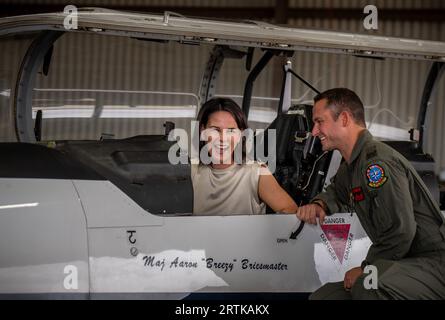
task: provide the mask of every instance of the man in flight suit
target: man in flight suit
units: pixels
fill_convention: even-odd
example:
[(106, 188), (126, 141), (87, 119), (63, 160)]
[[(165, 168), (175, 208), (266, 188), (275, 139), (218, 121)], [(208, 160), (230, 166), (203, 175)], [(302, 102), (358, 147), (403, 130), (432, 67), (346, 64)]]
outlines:
[[(363, 104), (357, 95), (349, 89), (338, 88), (326, 91), (316, 96), (313, 112), (314, 127), (311, 134), (320, 138), (324, 150), (339, 150), (344, 160), (326, 191), (316, 196), (311, 203), (298, 209), (297, 213), (298, 219), (317, 225), (317, 217), (322, 224), (326, 215), (338, 212), (346, 206), (356, 213), (372, 244), (362, 265), (349, 270), (345, 275), (343, 282), (326, 284), (311, 295), (311, 299), (445, 299), (445, 220), (427, 188), (410, 163), (396, 151), (387, 145), (375, 140), (366, 128)], [(374, 265), (377, 269), (378, 289), (366, 289), (363, 284), (367, 275), (363, 271), (366, 265)]]

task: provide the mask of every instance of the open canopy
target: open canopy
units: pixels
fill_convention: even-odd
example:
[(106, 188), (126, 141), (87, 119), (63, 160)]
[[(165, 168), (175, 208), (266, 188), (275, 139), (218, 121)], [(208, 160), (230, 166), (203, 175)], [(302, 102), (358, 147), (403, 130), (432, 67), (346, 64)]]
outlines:
[(105, 34), (127, 36), (159, 40), (169, 40), (194, 43), (206, 43), (265, 48), (276, 48), (282, 50), (291, 50), (338, 53), (356, 55), (439, 61), (445, 61), (445, 42), (429, 41), (346, 33), (283, 27), (261, 22), (249, 21), (235, 22), (183, 17), (173, 13), (167, 12), (163, 15), (134, 13), (97, 8), (82, 8), (77, 12), (78, 24), (78, 29), (64, 29), (64, 21), (68, 15), (62, 12), (17, 16), (0, 19), (0, 35), (29, 31), (54, 30), (76, 32), (80, 31)]

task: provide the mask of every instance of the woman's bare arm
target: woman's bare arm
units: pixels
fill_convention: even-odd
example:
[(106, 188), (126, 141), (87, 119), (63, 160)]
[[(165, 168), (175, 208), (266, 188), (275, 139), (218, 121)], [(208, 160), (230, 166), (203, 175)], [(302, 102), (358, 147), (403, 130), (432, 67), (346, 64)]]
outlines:
[(259, 178), (259, 183), (258, 192), (260, 199), (276, 212), (296, 213), (298, 206), (285, 190), (279, 185), (275, 178), (264, 166), (261, 170), (263, 171)]

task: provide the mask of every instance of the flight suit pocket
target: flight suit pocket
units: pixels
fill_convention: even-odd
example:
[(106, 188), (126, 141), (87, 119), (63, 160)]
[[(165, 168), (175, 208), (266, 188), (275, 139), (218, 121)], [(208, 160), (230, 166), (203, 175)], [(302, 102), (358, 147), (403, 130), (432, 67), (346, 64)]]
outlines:
[(392, 225), (391, 213), (384, 209), (386, 205), (383, 198), (378, 196), (378, 193), (372, 190), (369, 194), (369, 208), (370, 220), (371, 224), (379, 234), (384, 233), (388, 230), (391, 229)]

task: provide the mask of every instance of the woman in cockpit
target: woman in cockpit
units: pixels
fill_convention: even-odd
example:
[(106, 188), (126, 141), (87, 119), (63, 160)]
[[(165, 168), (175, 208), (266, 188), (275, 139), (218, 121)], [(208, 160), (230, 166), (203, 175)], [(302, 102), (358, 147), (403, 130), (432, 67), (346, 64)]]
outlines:
[(274, 212), (295, 213), (297, 209), (297, 205), (293, 200), (281, 187), (266, 166), (255, 161), (247, 161), (244, 151), (241, 157), (236, 156), (235, 151), (237, 147), (243, 149), (242, 142), (243, 134), (247, 128), (247, 121), (241, 109), (233, 100), (224, 98), (217, 98), (207, 101), (202, 107), (198, 115), (200, 139), (199, 165), (192, 165), (192, 179), (194, 191), (194, 215), (242, 215), (265, 214), (267, 204)]

